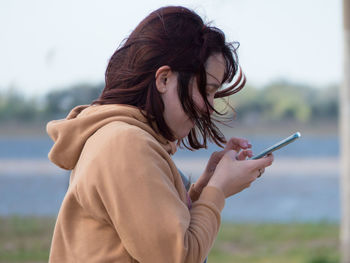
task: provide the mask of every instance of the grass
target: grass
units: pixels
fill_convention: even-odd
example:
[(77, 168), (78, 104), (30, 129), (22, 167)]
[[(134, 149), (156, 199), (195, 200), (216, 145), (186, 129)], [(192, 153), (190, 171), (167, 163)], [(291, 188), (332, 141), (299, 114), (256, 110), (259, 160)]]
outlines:
[(244, 263), (248, 262), (261, 263), (332, 263), (339, 262), (339, 245), (338, 238), (339, 234), (338, 225), (326, 223), (290, 224), (229, 224), (227, 223), (222, 225), (217, 239), (209, 256), (209, 262), (223, 263), (226, 262), (235, 262)]
[(50, 244), (55, 222), (54, 218), (14, 217), (8, 218), (0, 217), (0, 262), (40, 262), (47, 262), (49, 253)]
[[(338, 238), (339, 234), (338, 225), (327, 223), (319, 223), (301, 224), (297, 223), (289, 224), (243, 224), (223, 223), (217, 239), (209, 256), (208, 263), (218, 263), (231, 262), (244, 263), (248, 262), (261, 263), (332, 263), (339, 262), (339, 245)], [(0, 262), (47, 262), (49, 251), (55, 220), (51, 218), (13, 217), (0, 217)]]

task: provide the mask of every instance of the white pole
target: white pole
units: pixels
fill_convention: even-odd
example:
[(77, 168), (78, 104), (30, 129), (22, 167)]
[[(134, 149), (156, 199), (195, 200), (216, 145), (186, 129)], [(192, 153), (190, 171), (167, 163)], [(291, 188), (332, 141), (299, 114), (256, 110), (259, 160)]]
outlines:
[(344, 37), (344, 60), (343, 83), (340, 89), (340, 137), (341, 159), (341, 179), (340, 183), (341, 189), (341, 226), (340, 230), (341, 250), (341, 263), (350, 263), (350, 0), (343, 0), (343, 15)]

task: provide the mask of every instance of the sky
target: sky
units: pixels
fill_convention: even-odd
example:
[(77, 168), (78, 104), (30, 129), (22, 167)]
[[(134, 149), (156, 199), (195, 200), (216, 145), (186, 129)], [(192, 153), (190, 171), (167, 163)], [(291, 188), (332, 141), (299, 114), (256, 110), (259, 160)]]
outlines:
[(0, 0), (0, 92), (13, 88), (29, 96), (43, 95), (54, 89), (64, 88), (77, 83), (101, 83), (104, 79), (104, 73), (109, 59), (124, 38), (128, 36), (141, 20), (154, 10), (164, 5), (181, 5), (193, 9), (205, 19), (224, 31), (228, 40), (241, 42), (238, 53), (240, 64), (247, 77), (247, 84), (260, 87), (277, 80), (285, 80), (320, 87), (340, 83), (342, 78), (342, 60), (343, 48), (341, 0), (193, 0), (181, 1), (153, 0), (141, 1), (97, 0), (93, 1), (87, 0)]

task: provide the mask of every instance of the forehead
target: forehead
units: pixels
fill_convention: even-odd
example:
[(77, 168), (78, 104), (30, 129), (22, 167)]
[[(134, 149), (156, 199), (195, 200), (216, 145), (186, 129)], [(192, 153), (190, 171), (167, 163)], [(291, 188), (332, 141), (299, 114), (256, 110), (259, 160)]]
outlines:
[(217, 84), (221, 84), (222, 83), (226, 68), (225, 67), (225, 61), (223, 56), (221, 53), (217, 53), (210, 56), (207, 61), (205, 66), (207, 74), (207, 82), (213, 82)]

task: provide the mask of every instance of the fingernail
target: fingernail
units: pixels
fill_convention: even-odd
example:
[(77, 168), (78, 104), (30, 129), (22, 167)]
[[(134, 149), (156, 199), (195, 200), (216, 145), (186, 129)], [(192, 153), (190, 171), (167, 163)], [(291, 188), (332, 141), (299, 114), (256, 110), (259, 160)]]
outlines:
[(248, 147), (248, 142), (245, 141), (241, 143), (241, 146), (244, 147)]

